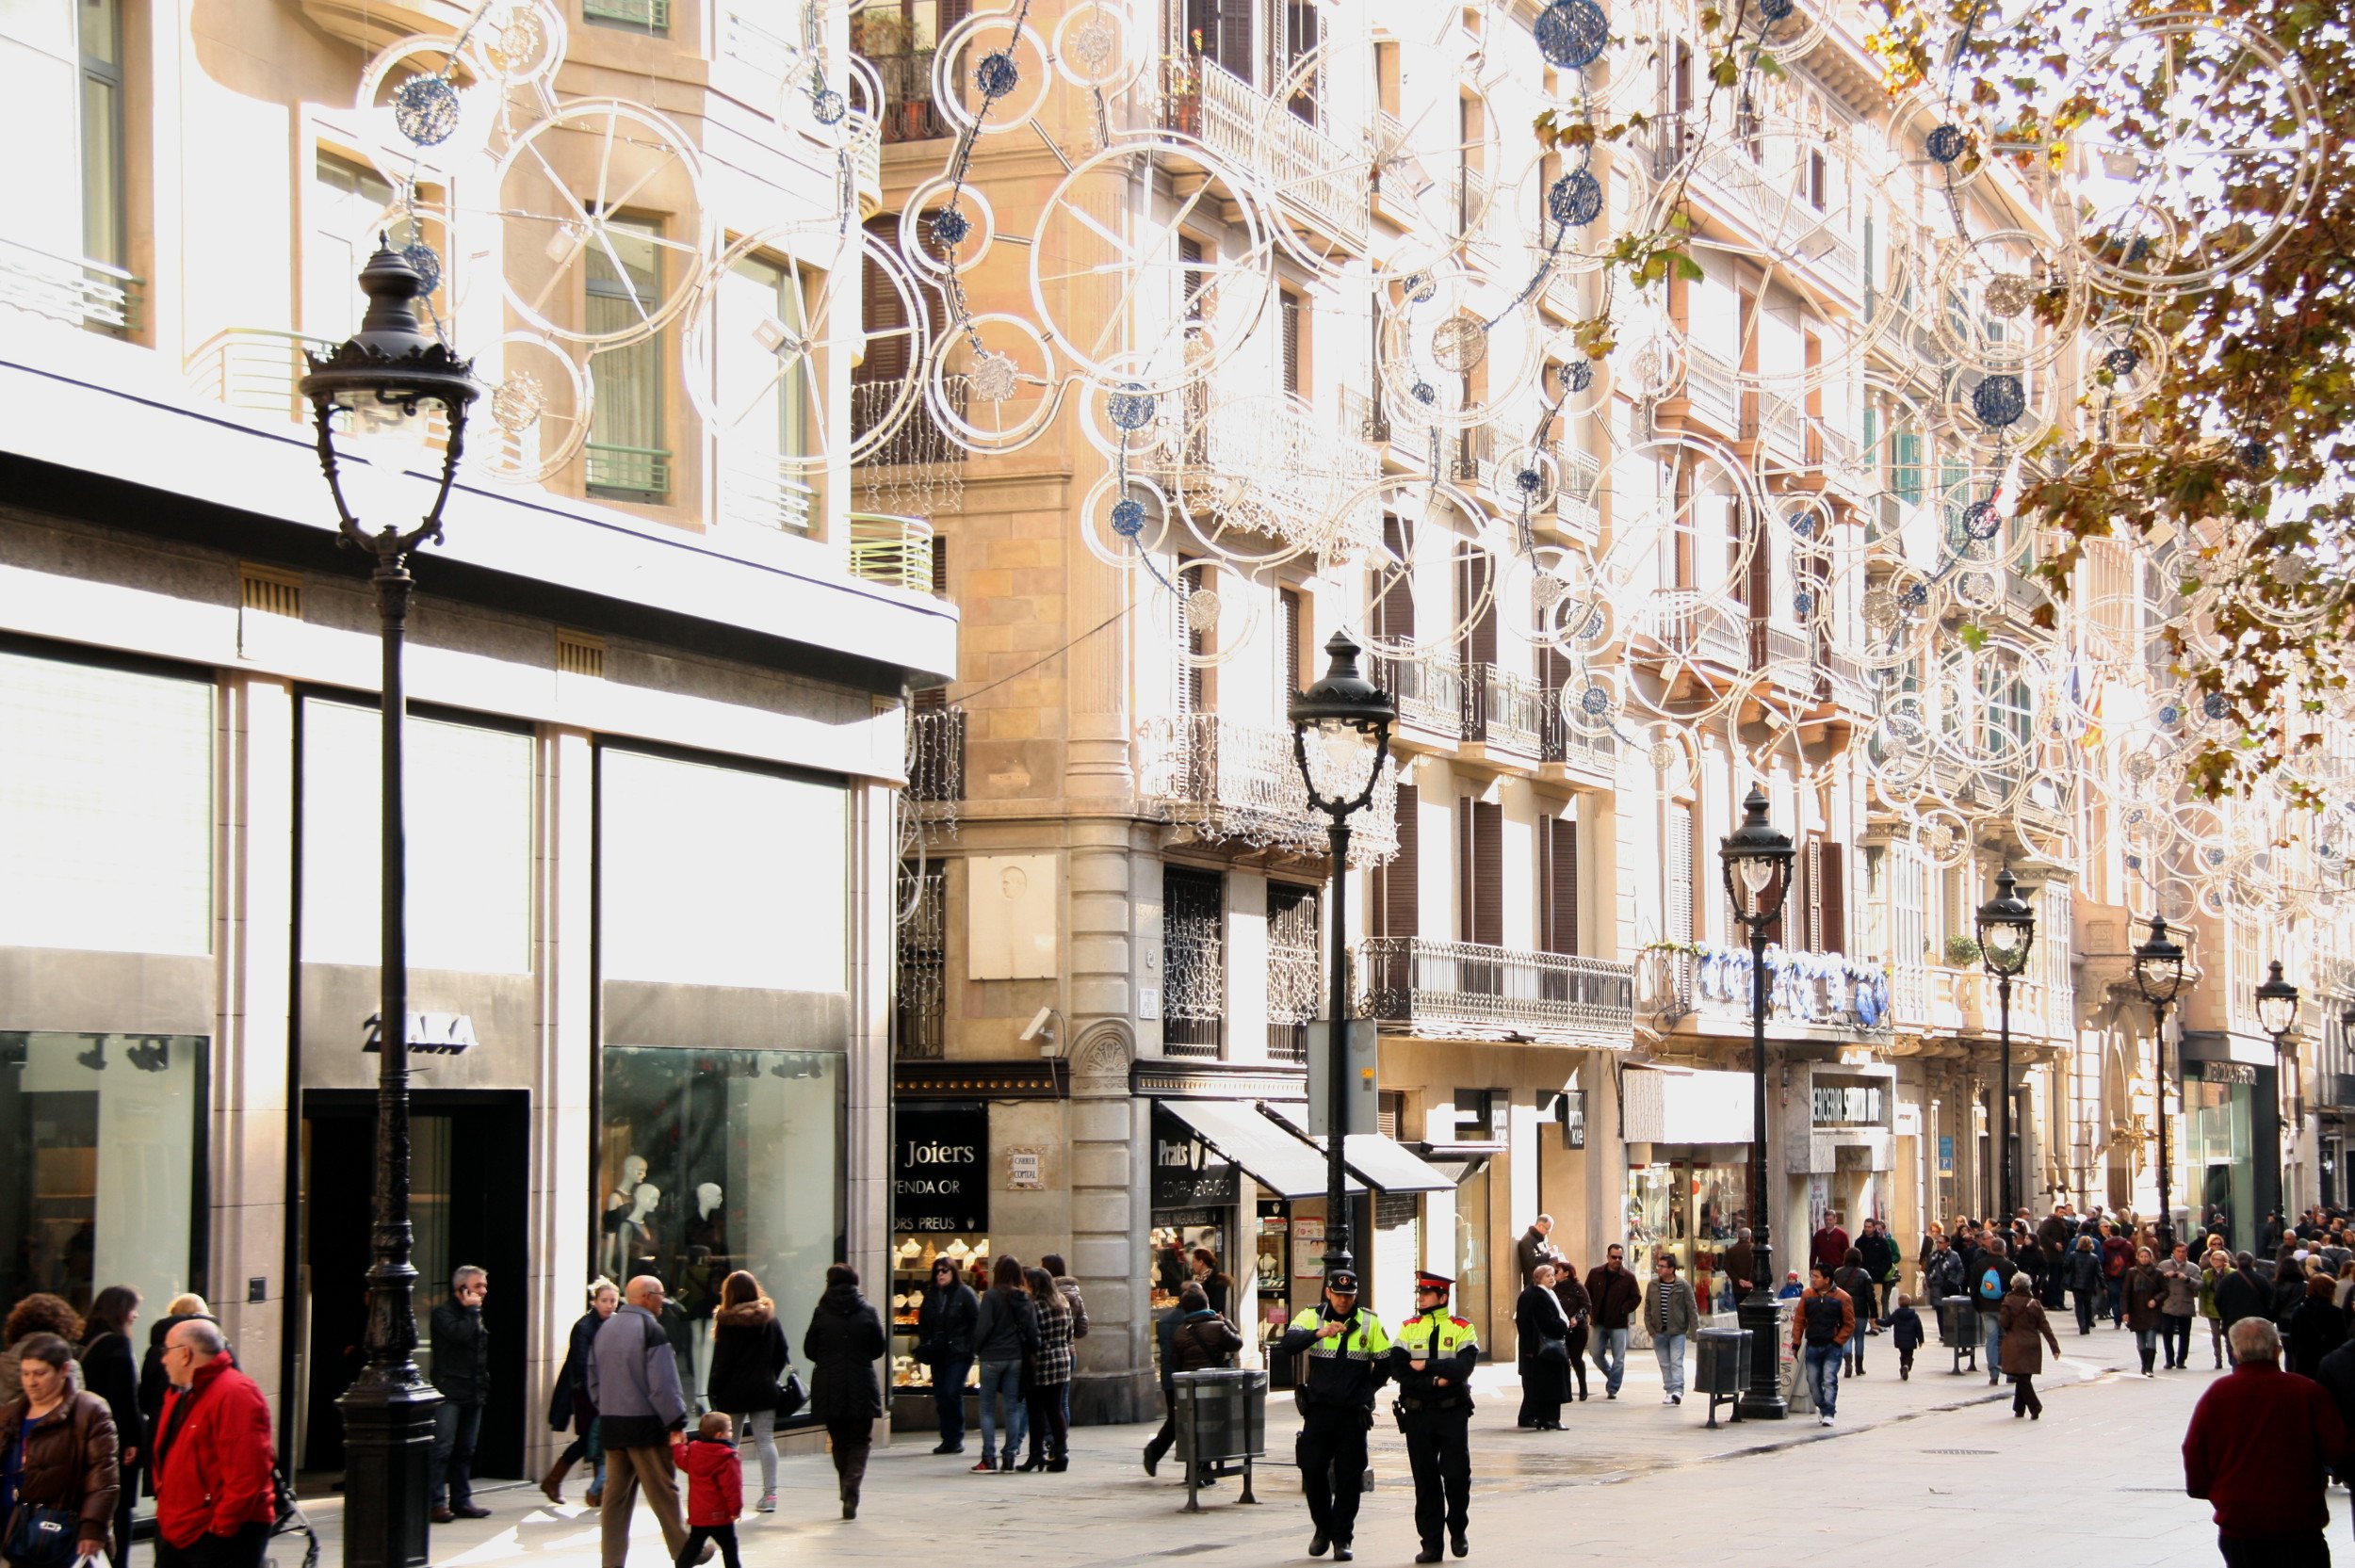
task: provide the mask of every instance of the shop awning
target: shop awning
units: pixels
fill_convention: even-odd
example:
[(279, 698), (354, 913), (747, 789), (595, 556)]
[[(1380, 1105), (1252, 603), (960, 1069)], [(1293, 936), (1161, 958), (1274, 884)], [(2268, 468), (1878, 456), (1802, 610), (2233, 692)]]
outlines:
[[(1160, 1107), (1187, 1124), (1207, 1144), (1245, 1172), (1262, 1188), (1286, 1199), (1324, 1196), (1326, 1191), (1327, 1165), (1318, 1151), (1286, 1125), (1248, 1104), (1234, 1101), (1165, 1099), (1157, 1102)], [(1363, 1193), (1362, 1184), (1351, 1183), (1351, 1193)]]
[[(1345, 1137), (1343, 1156), (1346, 1167), (1372, 1187), (1389, 1194), (1452, 1190), (1457, 1185), (1454, 1177), (1433, 1168), (1393, 1139), (1377, 1132), (1352, 1132)], [(1305, 1106), (1273, 1102), (1264, 1107), (1321, 1151), (1327, 1146), (1322, 1139), (1310, 1138), (1307, 1131), (1307, 1111)]]

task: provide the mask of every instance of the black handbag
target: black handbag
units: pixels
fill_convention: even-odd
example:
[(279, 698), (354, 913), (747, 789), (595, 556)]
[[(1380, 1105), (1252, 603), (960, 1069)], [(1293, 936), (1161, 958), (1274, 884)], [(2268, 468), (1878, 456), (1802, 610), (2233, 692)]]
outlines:
[(1570, 1361), (1566, 1339), (1546, 1336), (1541, 1341), (1535, 1359), (1541, 1365), (1565, 1367), (1569, 1366)]
[(808, 1395), (797, 1370), (788, 1367), (778, 1387), (778, 1394), (775, 1407), (778, 1420), (788, 1420), (807, 1404)]
[(0, 1549), (13, 1568), (61, 1568), (73, 1561), (76, 1555), (78, 1514), (65, 1510), (20, 1506), (10, 1520), (4, 1548)]

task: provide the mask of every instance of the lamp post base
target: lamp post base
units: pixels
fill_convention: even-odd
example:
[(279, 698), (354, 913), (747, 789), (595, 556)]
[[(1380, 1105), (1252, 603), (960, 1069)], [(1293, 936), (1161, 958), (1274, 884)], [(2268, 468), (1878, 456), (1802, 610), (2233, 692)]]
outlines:
[(1780, 1319), (1774, 1298), (1758, 1289), (1738, 1305), (1738, 1318), (1741, 1328), (1750, 1335), (1748, 1383), (1736, 1407), (1742, 1419), (1781, 1420), (1789, 1415), (1789, 1403), (1782, 1394), (1780, 1368)]
[[(396, 1377), (379, 1382), (365, 1373), (337, 1402), (342, 1416), (346, 1446), (344, 1568), (423, 1568), (429, 1560), (429, 1470), (441, 1394), (420, 1377), (414, 1366), (395, 1370)], [(406, 1371), (412, 1382), (398, 1381), (398, 1371)]]

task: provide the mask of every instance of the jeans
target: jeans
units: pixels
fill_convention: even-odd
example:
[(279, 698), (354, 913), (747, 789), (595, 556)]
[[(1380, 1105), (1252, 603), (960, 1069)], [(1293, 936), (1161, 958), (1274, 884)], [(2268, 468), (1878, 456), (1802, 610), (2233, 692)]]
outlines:
[(1654, 1349), (1661, 1370), (1665, 1394), (1673, 1398), (1680, 1398), (1684, 1389), (1684, 1363), (1687, 1335), (1680, 1334), (1665, 1334), (1655, 1337)]
[(2147, 1373), (2152, 1371), (2156, 1353), (2157, 1330), (2153, 1329), (2138, 1329), (2134, 1331), (2142, 1370)]
[(2124, 1318), (2123, 1294), (2124, 1290), (2124, 1279), (2122, 1274), (2105, 1281), (2107, 1296), (2107, 1309), (2115, 1327), (2122, 1327)]
[(980, 1365), (980, 1418), (984, 1460), (998, 1454), (997, 1437), (999, 1421), (996, 1408), (996, 1397), (1002, 1395), (1006, 1409), (1002, 1418), (1005, 1433), (1004, 1453), (1014, 1455), (1021, 1447), (1028, 1433), (1028, 1410), (1021, 1392), (1022, 1364), (1018, 1359), (1010, 1361), (983, 1361)]
[(1804, 1370), (1811, 1399), (1820, 1414), (1828, 1417), (1835, 1414), (1840, 1376), (1844, 1352), (1843, 1348), (1836, 1344), (1811, 1345), (1804, 1347)]
[(2189, 1349), (2191, 1317), (2187, 1315), (2180, 1316), (2162, 1314), (2160, 1320), (2160, 1330), (2168, 1365), (2172, 1367), (2181, 1368), (2186, 1366)]
[(2097, 1313), (2097, 1291), (2079, 1289), (2072, 1292), (2074, 1308), (2080, 1334), (2090, 1334)]
[(566, 1464), (586, 1461), (593, 1465), (593, 1490), (598, 1493), (601, 1499), (606, 1471), (605, 1457), (596, 1420), (592, 1419), (586, 1431), (577, 1435), (566, 1446), (560, 1457), (560, 1463)]
[(954, 1449), (962, 1447), (965, 1434), (965, 1386), (973, 1360), (968, 1356), (937, 1360), (933, 1366), (933, 1390), (941, 1443)]
[(460, 1406), (445, 1400), (434, 1413), (434, 1436), (429, 1463), (430, 1506), (437, 1510), (471, 1505), (471, 1462), (475, 1452), (482, 1413), (481, 1405)]
[(739, 1439), (748, 1436), (753, 1440), (758, 1457), (763, 1495), (773, 1495), (777, 1485), (778, 1455), (774, 1439), (776, 1411), (772, 1408), (733, 1416)]
[(1984, 1336), (1984, 1366), (1990, 1383), (1995, 1382), (2000, 1377), (2000, 1350), (2001, 1330), (1998, 1313), (1994, 1309), (1983, 1308), (1980, 1315)]
[(1630, 1331), (1623, 1327), (1613, 1329), (1595, 1329), (1592, 1354), (1597, 1368), (1604, 1374), (1607, 1395), (1616, 1396), (1624, 1376)]

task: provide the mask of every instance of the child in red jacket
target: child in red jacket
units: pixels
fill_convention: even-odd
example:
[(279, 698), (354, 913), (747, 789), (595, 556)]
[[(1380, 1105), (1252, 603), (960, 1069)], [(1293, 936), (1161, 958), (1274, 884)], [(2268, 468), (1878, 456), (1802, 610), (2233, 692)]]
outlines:
[(702, 1416), (695, 1436), (679, 1438), (674, 1447), (676, 1463), (688, 1475), (688, 1521), (690, 1531), (676, 1560), (676, 1568), (690, 1568), (702, 1559), (709, 1543), (717, 1543), (727, 1568), (740, 1568), (735, 1523), (742, 1511), (741, 1463), (729, 1415), (715, 1411)]

